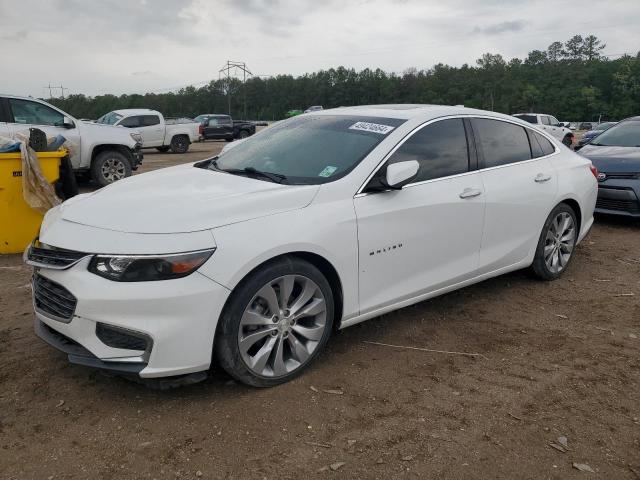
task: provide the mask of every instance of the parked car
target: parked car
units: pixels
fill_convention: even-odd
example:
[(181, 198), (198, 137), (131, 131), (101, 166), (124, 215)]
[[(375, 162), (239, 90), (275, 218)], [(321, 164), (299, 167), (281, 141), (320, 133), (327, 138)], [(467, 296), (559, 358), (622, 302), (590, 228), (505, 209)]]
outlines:
[(633, 217), (640, 217), (640, 115), (621, 121), (603, 132), (580, 150), (579, 154), (589, 159), (597, 168), (599, 172), (598, 178), (599, 182), (598, 196), (595, 212)]
[(158, 111), (147, 109), (123, 109), (110, 112), (97, 119), (97, 123), (135, 129), (142, 135), (142, 148), (155, 148), (159, 151), (166, 152), (170, 150), (175, 153), (186, 153), (191, 143), (199, 140), (199, 124), (193, 120), (177, 119), (167, 119)]
[(126, 131), (107, 125), (98, 125), (94, 123), (80, 121), (56, 107), (38, 99), (0, 94), (0, 136), (12, 137), (19, 132), (29, 134), (28, 129), (34, 127), (44, 131), (49, 136), (54, 137), (60, 134), (77, 147), (71, 149), (70, 160), (73, 168), (78, 176), (89, 176), (98, 184), (103, 186), (131, 175), (132, 170), (136, 170), (144, 158), (141, 152), (142, 136), (137, 130)]
[(247, 121), (234, 121), (230, 115), (218, 114), (203, 114), (196, 117), (194, 120), (200, 123), (200, 135), (203, 140), (210, 139), (223, 139), (230, 142), (236, 139), (244, 139), (256, 133), (256, 127), (254, 123)]
[(522, 114), (515, 114), (514, 117), (519, 118), (530, 123), (547, 132), (567, 146), (569, 147), (573, 144), (574, 135), (570, 129), (564, 126), (554, 117), (546, 114), (528, 113)]
[(603, 122), (594, 127), (593, 129), (586, 132), (583, 135), (580, 139), (577, 144), (576, 149), (579, 149), (599, 135), (599, 134), (618, 123), (616, 122)]
[(313, 112), (320, 111), (324, 110), (322, 106), (312, 106), (303, 111), (305, 112), (303, 113), (308, 113)]
[(578, 122), (570, 122), (570, 124), (568, 128), (573, 131), (578, 130), (579, 124)]
[(555, 280), (566, 270), (575, 248), (591, 228), (598, 184), (590, 161), (563, 147), (554, 137), (521, 120), (497, 113), (456, 107), (391, 105), (343, 108), (311, 113), (275, 124), (214, 158), (135, 176), (108, 189), (70, 199), (47, 213), (38, 239), (26, 253), (27, 262), (36, 267), (33, 289), (37, 333), (46, 341), (69, 354), (69, 361), (149, 379), (172, 376), (175, 384), (203, 379), (214, 358), (231, 376), (251, 386), (273, 386), (296, 377), (317, 358), (333, 331), (509, 271), (530, 267), (540, 279)]
[(578, 130), (585, 130), (587, 131), (592, 129), (593, 128), (593, 124), (590, 122), (580, 122), (578, 126)]

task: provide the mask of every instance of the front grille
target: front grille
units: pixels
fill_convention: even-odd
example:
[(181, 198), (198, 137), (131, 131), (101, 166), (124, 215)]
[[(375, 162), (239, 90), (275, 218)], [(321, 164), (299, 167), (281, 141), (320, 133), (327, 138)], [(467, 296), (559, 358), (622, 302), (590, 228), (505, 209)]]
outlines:
[(100, 323), (98, 323), (96, 327), (96, 336), (105, 344), (110, 347), (122, 349), (137, 350), (143, 351), (147, 349), (147, 340), (140, 335), (138, 335)]
[(28, 260), (43, 267), (61, 268), (65, 268), (76, 262), (87, 255), (86, 253), (50, 247), (44, 247), (42, 243), (37, 242), (29, 248), (27, 255)]
[(613, 173), (601, 172), (606, 174), (606, 179), (640, 179), (640, 173), (627, 173), (619, 172)]
[(622, 211), (632, 213), (640, 213), (640, 206), (637, 201), (629, 200), (621, 200), (605, 198), (598, 198), (596, 204), (596, 208), (609, 210)]
[(34, 302), (37, 309), (44, 314), (60, 320), (69, 321), (73, 316), (77, 302), (77, 298), (64, 287), (40, 275), (34, 275), (33, 286)]

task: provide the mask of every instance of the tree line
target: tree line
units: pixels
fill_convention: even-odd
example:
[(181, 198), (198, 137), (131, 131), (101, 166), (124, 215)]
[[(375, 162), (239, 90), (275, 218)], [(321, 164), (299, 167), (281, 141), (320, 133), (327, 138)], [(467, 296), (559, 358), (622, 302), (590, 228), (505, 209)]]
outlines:
[(243, 83), (236, 79), (214, 80), (202, 87), (189, 86), (176, 92), (162, 93), (87, 96), (80, 94), (48, 100), (78, 118), (96, 118), (112, 110), (124, 108), (151, 108), (161, 111), (164, 115), (193, 117), (203, 113), (230, 113), (236, 118), (259, 120), (281, 120), (289, 110), (305, 108), (312, 105), (322, 105), (326, 108), (364, 104), (409, 103), (460, 105), (510, 114), (529, 111), (549, 113), (564, 121), (618, 120), (633, 115), (640, 115), (640, 52), (611, 60), (601, 54), (606, 45), (596, 37), (575, 35), (565, 42), (554, 42), (545, 50), (532, 50), (525, 59), (514, 58), (507, 62), (500, 54), (486, 53), (472, 65), (453, 67), (440, 63), (428, 69), (409, 68), (401, 74), (386, 72), (380, 69), (365, 69), (360, 71), (339, 67), (298, 76), (281, 75), (265, 78), (252, 76)]

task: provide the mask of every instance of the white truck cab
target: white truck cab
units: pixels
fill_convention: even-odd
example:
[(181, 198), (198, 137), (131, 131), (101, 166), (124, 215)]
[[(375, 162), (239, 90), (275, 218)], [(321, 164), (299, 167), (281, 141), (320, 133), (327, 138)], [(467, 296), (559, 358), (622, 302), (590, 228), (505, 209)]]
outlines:
[(545, 131), (559, 140), (564, 144), (569, 147), (572, 145), (574, 137), (572, 131), (554, 117), (548, 114), (532, 113), (519, 113), (512, 116), (519, 118), (537, 126), (539, 128)]
[(175, 153), (184, 153), (188, 151), (190, 144), (199, 140), (200, 135), (199, 130), (200, 124), (189, 119), (167, 119), (158, 111), (147, 109), (122, 109), (110, 112), (99, 118), (96, 123), (135, 129), (142, 135), (142, 148), (155, 148), (162, 152), (170, 150)]
[(137, 130), (126, 131), (107, 125), (102, 125), (78, 120), (67, 113), (39, 99), (0, 94), (0, 136), (12, 138), (19, 133), (29, 136), (29, 128), (37, 128), (45, 132), (48, 137), (61, 135), (67, 139), (72, 147), (70, 151), (70, 161), (75, 172), (79, 175), (89, 174), (96, 183), (103, 186), (128, 176), (141, 164), (143, 156), (140, 151), (142, 138)]

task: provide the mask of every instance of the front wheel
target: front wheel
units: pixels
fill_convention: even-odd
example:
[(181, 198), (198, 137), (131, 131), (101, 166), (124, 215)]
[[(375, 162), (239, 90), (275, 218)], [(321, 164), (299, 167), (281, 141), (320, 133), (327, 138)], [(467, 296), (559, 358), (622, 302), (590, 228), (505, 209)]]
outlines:
[(326, 278), (315, 266), (303, 260), (287, 257), (260, 268), (243, 281), (234, 291), (221, 316), (217, 331), (214, 352), (218, 362), (231, 376), (248, 385), (259, 387), (274, 386), (288, 381), (300, 375), (313, 361), (328, 341), (332, 329), (334, 310), (333, 294)]
[(573, 143), (573, 139), (571, 135), (567, 135), (563, 138), (562, 142), (565, 146), (570, 147), (571, 147)]
[(102, 152), (97, 155), (92, 164), (91, 172), (92, 180), (102, 187), (122, 179), (131, 175), (132, 169), (130, 160), (121, 152), (112, 150)]
[(249, 132), (245, 130), (241, 130), (238, 135), (239, 140), (240, 139), (244, 139), (250, 136)]
[(563, 203), (555, 207), (545, 222), (540, 236), (532, 266), (534, 274), (544, 280), (555, 280), (564, 272), (572, 256), (578, 236), (578, 226), (574, 209)]
[(189, 138), (184, 135), (177, 135), (172, 138), (170, 145), (171, 151), (174, 153), (182, 154), (187, 152), (189, 148)]

